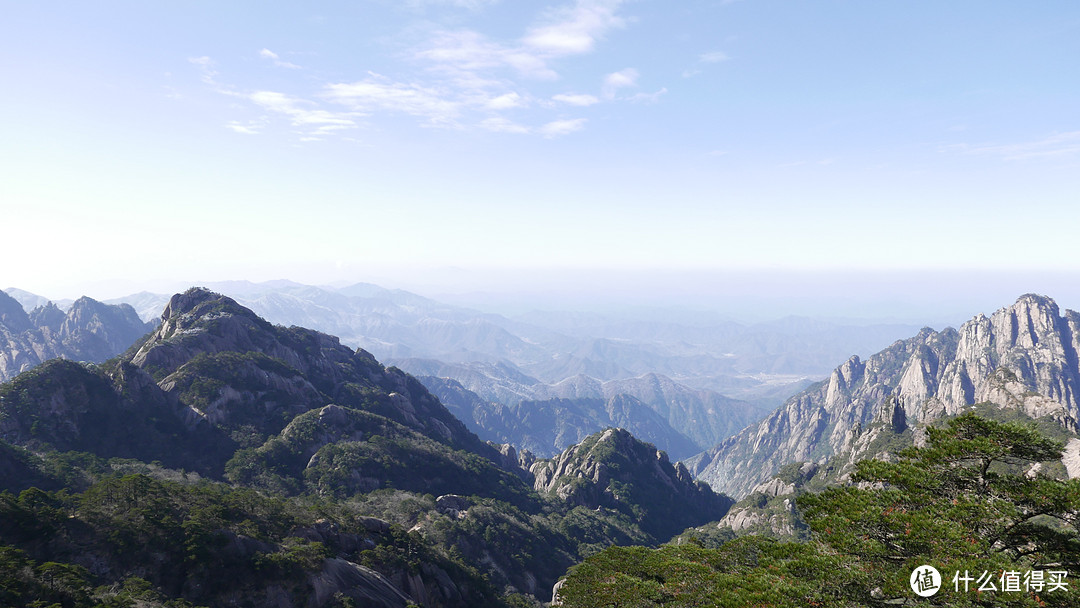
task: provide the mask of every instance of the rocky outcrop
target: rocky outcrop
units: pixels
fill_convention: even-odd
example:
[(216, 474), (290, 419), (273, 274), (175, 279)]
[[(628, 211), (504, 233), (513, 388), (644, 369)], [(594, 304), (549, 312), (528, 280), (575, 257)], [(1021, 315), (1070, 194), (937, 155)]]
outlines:
[(636, 439), (627, 430), (611, 428), (586, 438), (583, 442), (569, 448), (553, 459), (536, 461), (531, 468), (535, 491), (554, 496), (573, 505), (594, 509), (610, 509), (625, 513), (639, 521), (642, 529), (656, 538), (666, 540), (683, 529), (722, 517), (733, 502), (727, 497), (715, 494), (705, 486), (694, 481), (689, 472), (680, 462), (672, 463), (664, 452)]
[(50, 359), (59, 358), (100, 363), (121, 353), (152, 329), (153, 325), (144, 323), (129, 305), (107, 305), (85, 297), (75, 301), (66, 313), (51, 302), (26, 312), (20, 303), (6, 293), (0, 291), (0, 382), (5, 381)]
[(308, 606), (316, 607), (330, 605), (335, 596), (344, 596), (362, 602), (362, 605), (383, 608), (403, 608), (414, 603), (412, 599), (400, 591), (380, 574), (364, 566), (339, 558), (326, 559), (321, 571), (308, 577), (308, 583), (312, 589), (312, 595), (308, 601)]
[(928, 328), (908, 340), (901, 341), (863, 361), (854, 356), (834, 371), (829, 378), (795, 396), (773, 414), (707, 452), (686, 461), (696, 476), (719, 490), (741, 497), (771, 476), (786, 462), (818, 461), (871, 443), (863, 433), (876, 420), (913, 427), (951, 416), (976, 403), (988, 402), (1003, 408), (1015, 408), (1034, 418), (1048, 417), (1073, 431), (1080, 416), (1080, 365), (1076, 356), (1080, 346), (1080, 313), (1059, 310), (1055, 302), (1047, 297), (1029, 294), (988, 317), (980, 314), (956, 330), (948, 328), (938, 333)]

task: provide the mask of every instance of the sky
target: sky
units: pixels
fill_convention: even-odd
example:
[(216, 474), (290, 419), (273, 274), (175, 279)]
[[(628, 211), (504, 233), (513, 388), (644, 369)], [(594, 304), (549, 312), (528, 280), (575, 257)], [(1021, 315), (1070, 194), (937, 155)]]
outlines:
[(911, 310), (1003, 306), (1025, 290), (1048, 293), (1079, 309), (1080, 114), (1080, 4), (1073, 2), (649, 0), (357, 0), (350, 2), (0, 2), (0, 283), (55, 297), (110, 297), (179, 282), (288, 279), (311, 284), (373, 283), (466, 300), (487, 295), (563, 293), (645, 303), (675, 301), (715, 307), (768, 299), (793, 313), (807, 302), (913, 303)]

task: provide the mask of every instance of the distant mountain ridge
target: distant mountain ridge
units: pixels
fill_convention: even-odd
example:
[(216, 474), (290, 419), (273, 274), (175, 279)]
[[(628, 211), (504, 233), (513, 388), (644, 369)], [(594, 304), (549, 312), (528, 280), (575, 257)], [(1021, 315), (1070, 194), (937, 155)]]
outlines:
[(452, 379), (421, 375), (420, 381), (452, 411), (482, 438), (500, 444), (506, 443), (541, 457), (551, 457), (588, 436), (609, 427), (623, 427), (640, 439), (652, 443), (677, 459), (698, 453), (702, 448), (686, 436), (670, 426), (664, 418), (648, 405), (631, 395), (617, 394), (607, 397), (553, 398), (542, 400), (524, 400), (506, 404), (485, 400)]
[[(366, 349), (381, 360), (421, 358), (464, 364), (511, 364), (522, 373), (550, 384), (582, 374), (604, 381), (637, 377), (646, 373), (663, 374), (691, 387), (706, 388), (743, 400), (760, 394), (774, 407), (787, 395), (775, 396), (776, 383), (789, 385), (807, 376), (824, 377), (835, 361), (854, 352), (875, 352), (899, 336), (910, 335), (918, 326), (888, 323), (819, 320), (793, 317), (768, 323), (740, 324), (712, 314), (679, 310), (645, 311), (641, 317), (624, 314), (537, 312), (511, 317), (464, 308), (403, 291), (363, 283), (341, 288), (318, 287), (286, 281), (259, 283), (232, 281), (205, 285), (229, 296), (273, 323), (308, 327), (339, 337), (345, 344)], [(145, 320), (155, 318), (170, 296), (143, 292), (109, 301), (131, 303)], [(24, 305), (44, 299), (21, 291)]]
[(696, 453), (727, 438), (766, 414), (767, 410), (748, 402), (728, 398), (712, 391), (687, 387), (659, 374), (645, 374), (639, 377), (602, 382), (592, 377), (579, 375), (554, 384), (545, 384), (506, 366), (486, 364), (450, 364), (428, 360), (407, 359), (393, 361), (401, 368), (414, 374), (478, 434), (494, 441), (511, 443), (544, 456), (550, 456), (581, 440), (585, 436), (611, 426), (622, 427), (679, 458)]
[(939, 332), (926, 328), (913, 337), (896, 343), (864, 361), (854, 356), (835, 370), (829, 378), (792, 397), (782, 408), (710, 450), (686, 461), (692, 473), (717, 489), (738, 497), (767, 480), (788, 462), (823, 461), (834, 454), (848, 453), (857, 458), (858, 448), (873, 442), (865, 433), (876, 421), (899, 429), (912, 428), (961, 412), (977, 403), (987, 402), (997, 407), (1017, 409), (1033, 419), (1048, 418), (1075, 432), (1080, 415), (1080, 314), (1069, 310), (1061, 311), (1049, 297), (1028, 294), (990, 316), (978, 315), (957, 329), (948, 328)]
[(154, 324), (143, 322), (132, 307), (126, 304), (110, 305), (85, 297), (74, 300), (66, 313), (53, 303), (47, 301), (27, 311), (19, 301), (6, 292), (0, 291), (0, 382), (5, 381), (50, 359), (59, 357), (79, 361), (102, 362), (126, 350), (133, 342), (154, 328)]

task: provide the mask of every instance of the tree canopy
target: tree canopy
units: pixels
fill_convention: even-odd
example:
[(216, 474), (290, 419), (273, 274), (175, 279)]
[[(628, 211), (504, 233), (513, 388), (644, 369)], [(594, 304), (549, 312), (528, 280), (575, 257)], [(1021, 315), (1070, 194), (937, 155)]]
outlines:
[[(1060, 459), (1062, 445), (1019, 423), (1001, 423), (965, 413), (939, 428), (928, 428), (924, 447), (907, 448), (891, 461), (869, 460), (858, 464), (850, 484), (800, 496), (797, 502), (812, 533), (807, 543), (784, 543), (748, 536), (713, 550), (691, 544), (654, 550), (610, 548), (573, 569), (559, 593), (564, 605), (570, 608), (604, 606), (884, 606), (907, 605), (978, 606), (1080, 606), (1080, 581), (1070, 578), (1080, 572), (1080, 479), (1064, 480), (1042, 473), (1043, 463)], [(926, 573), (922, 566), (933, 566), (941, 574), (932, 595), (920, 598), (913, 589), (913, 572)]]

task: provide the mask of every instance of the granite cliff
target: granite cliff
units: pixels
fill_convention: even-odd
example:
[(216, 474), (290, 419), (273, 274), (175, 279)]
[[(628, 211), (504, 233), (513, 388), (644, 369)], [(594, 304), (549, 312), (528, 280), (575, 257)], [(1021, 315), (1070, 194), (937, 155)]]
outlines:
[(121, 353), (155, 326), (151, 323), (144, 323), (130, 305), (108, 305), (86, 297), (76, 300), (66, 312), (50, 301), (27, 312), (17, 300), (0, 290), (0, 382), (8, 380), (50, 359), (59, 358), (100, 363)]
[(887, 427), (895, 434), (911, 429), (913, 442), (918, 440), (919, 426), (956, 414), (979, 403), (1017, 410), (1031, 418), (1052, 420), (1064, 428), (1075, 431), (1080, 414), (1080, 367), (1077, 356), (1080, 345), (1080, 314), (1069, 310), (1061, 311), (1051, 298), (1029, 294), (988, 316), (980, 314), (956, 329), (947, 328), (939, 332), (926, 328), (910, 339), (899, 341), (864, 361), (854, 356), (833, 371), (829, 378), (794, 396), (771, 415), (686, 463), (697, 478), (732, 496), (745, 496), (758, 484), (766, 481), (786, 463), (823, 460), (840, 453), (852, 460), (872, 455), (868, 449)]

